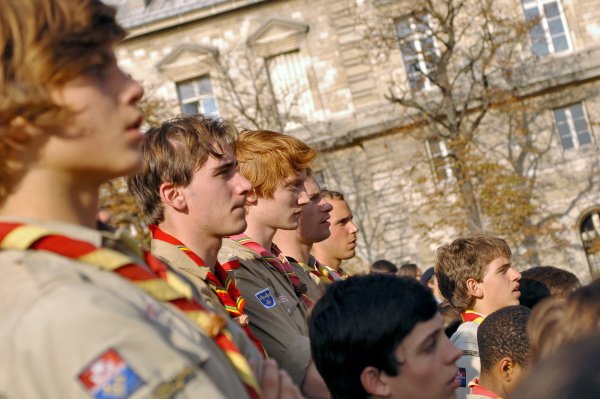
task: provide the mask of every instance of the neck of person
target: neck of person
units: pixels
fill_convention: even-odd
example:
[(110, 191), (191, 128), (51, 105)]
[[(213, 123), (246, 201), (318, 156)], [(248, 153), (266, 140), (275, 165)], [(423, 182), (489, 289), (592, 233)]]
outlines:
[(159, 224), (160, 229), (166, 233), (174, 237), (181, 242), (195, 254), (201, 258), (205, 265), (214, 271), (217, 260), (217, 256), (222, 244), (222, 238), (207, 233), (194, 228), (195, 224), (181, 220), (176, 221), (165, 218), (165, 221)]
[(277, 229), (265, 225), (257, 222), (250, 217), (250, 213), (247, 216), (247, 228), (243, 233), (259, 244), (266, 250), (270, 251), (273, 241)]
[(103, 179), (97, 178), (76, 176), (65, 171), (52, 171), (35, 167), (28, 170), (24, 175), (20, 177), (19, 182), (14, 189), (0, 206), (0, 215), (29, 218), (47, 221), (55, 221), (73, 224), (91, 228), (95, 228), (99, 196), (99, 187)]
[(320, 263), (329, 267), (333, 269), (337, 272), (339, 270), (341, 263), (341, 259), (336, 259), (338, 258), (328, 256), (325, 252), (321, 251), (318, 245), (313, 245), (312, 250), (312, 254)]
[(300, 241), (298, 235), (298, 230), (284, 230), (278, 229), (274, 236), (273, 241), (285, 256), (291, 257), (298, 262), (308, 264), (312, 244), (306, 244)]
[(507, 398), (508, 396), (507, 392), (505, 392), (504, 385), (501, 381), (497, 378), (489, 371), (482, 371), (479, 380), (479, 385), (486, 389), (495, 393), (501, 398)]
[(483, 300), (479, 299), (476, 299), (472, 309), (471, 310), (485, 317), (486, 316), (492, 313), (498, 309), (494, 309), (488, 304)]

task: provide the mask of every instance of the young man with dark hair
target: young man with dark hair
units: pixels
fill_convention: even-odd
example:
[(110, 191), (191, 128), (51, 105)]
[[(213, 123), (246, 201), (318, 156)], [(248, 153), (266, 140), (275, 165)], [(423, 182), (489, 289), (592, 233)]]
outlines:
[(540, 266), (533, 267), (522, 272), (522, 276), (520, 282), (520, 303), (525, 306), (531, 309), (539, 302), (543, 299), (549, 296), (563, 298), (581, 286), (579, 279), (572, 273), (566, 270), (551, 266)]
[(316, 259), (321, 264), (328, 270), (334, 279), (343, 279), (349, 276), (341, 267), (342, 260), (352, 259), (355, 255), (355, 251), (357, 240), (357, 236), (359, 229), (353, 221), (353, 215), (342, 193), (330, 190), (322, 190), (321, 195), (331, 204), (332, 208), (330, 212), (330, 236), (326, 239), (313, 245), (311, 253)]
[(458, 363), (462, 376), (461, 386), (457, 391), (458, 398), (465, 398), (468, 391), (467, 382), (479, 376), (480, 366), (477, 338), (477, 329), (486, 316), (502, 307), (519, 304), (519, 285), (520, 273), (511, 266), (511, 251), (508, 245), (503, 239), (483, 234), (479, 234), (463, 238), (459, 238), (448, 244), (441, 246), (436, 252), (435, 273), (440, 291), (450, 303), (461, 311), (463, 322), (451, 338), (452, 342), (464, 352)]
[(509, 398), (512, 392), (521, 380), (523, 373), (529, 362), (529, 347), (527, 329), (528, 318), (530, 310), (523, 306), (517, 305), (503, 308), (489, 315), (481, 324), (478, 329), (477, 334), (481, 364), (481, 376), (468, 383), (472, 393), (467, 395), (467, 399)]
[(247, 196), (245, 205), (247, 226), (244, 233), (225, 239), (218, 256), (223, 264), (237, 258), (241, 266), (234, 270), (235, 282), (247, 301), (246, 310), (249, 316), (250, 328), (263, 344), (268, 354), (279, 362), (307, 397), (328, 398), (329, 394), (325, 385), (311, 361), (308, 336), (307, 317), (309, 308), (314, 303), (307, 293), (307, 289), (279, 249), (272, 242), (277, 229), (295, 230), (299, 225), (299, 219), (303, 208), (309, 201), (304, 185), (309, 164), (316, 156), (316, 151), (301, 141), (291, 136), (269, 131), (242, 131), (236, 143), (236, 155), (241, 172), (253, 185)]
[(318, 369), (327, 384), (334, 399), (365, 399), (370, 398), (435, 399), (454, 398), (458, 386), (456, 361), (460, 355), (460, 351), (452, 345), (444, 332), (442, 319), (437, 310), (437, 303), (428, 289), (412, 279), (380, 274), (373, 274), (365, 276), (355, 276), (332, 284), (312, 311), (309, 323), (312, 354)]
[(394, 275), (398, 273), (398, 269), (396, 265), (389, 261), (382, 259), (375, 261), (370, 267), (370, 273), (377, 273), (392, 274)]
[(309, 201), (302, 209), (299, 221), (299, 227), (294, 230), (277, 229), (273, 241), (289, 261), (299, 278), (306, 284), (308, 295), (315, 301), (319, 299), (326, 288), (333, 280), (329, 272), (310, 255), (312, 245), (329, 237), (330, 216), (331, 206), (321, 195), (321, 189), (309, 167), (304, 185)]
[[(96, 0), (5, 0), (0, 15), (0, 253), (2, 276), (0, 283), (0, 398), (163, 397), (260, 398), (255, 376), (223, 319), (206, 308), (197, 292), (185, 277), (117, 235), (94, 230), (100, 184), (109, 179), (136, 172), (141, 162), (140, 144), (143, 138), (138, 130), (143, 118), (136, 106), (144, 89), (117, 66), (113, 46), (126, 35), (116, 21), (114, 9)], [(291, 382), (284, 380), (273, 364), (265, 365), (264, 395), (282, 393), (297, 397)]]

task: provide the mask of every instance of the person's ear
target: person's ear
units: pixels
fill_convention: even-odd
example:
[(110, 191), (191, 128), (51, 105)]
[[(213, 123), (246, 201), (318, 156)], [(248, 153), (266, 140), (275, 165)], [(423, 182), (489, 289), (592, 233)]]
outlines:
[(514, 377), (515, 367), (516, 365), (510, 357), (504, 357), (499, 362), (498, 366), (502, 380), (506, 382), (511, 382)]
[(6, 139), (7, 143), (12, 147), (16, 149), (22, 149), (34, 138), (43, 134), (42, 130), (34, 125), (22, 116), (18, 116), (10, 120), (8, 133)]
[(466, 287), (468, 292), (470, 296), (480, 299), (483, 297), (483, 291), (481, 285), (481, 283), (472, 278), (468, 278), (466, 282)]
[(250, 190), (246, 196), (246, 205), (256, 205), (258, 200), (258, 197), (254, 188)]
[(382, 377), (383, 372), (371, 366), (367, 366), (361, 373), (360, 376), (360, 380), (363, 387), (368, 394), (378, 397), (386, 397), (390, 395), (391, 391), (389, 387), (381, 377)]
[(182, 192), (181, 187), (177, 186), (171, 182), (165, 182), (160, 185), (159, 190), (160, 197), (162, 202), (168, 207), (172, 208), (178, 211), (182, 211), (186, 209), (187, 205), (185, 197)]

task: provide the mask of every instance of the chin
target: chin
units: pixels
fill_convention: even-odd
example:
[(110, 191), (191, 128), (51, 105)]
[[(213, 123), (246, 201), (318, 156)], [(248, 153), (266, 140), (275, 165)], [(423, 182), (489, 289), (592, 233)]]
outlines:
[(228, 236), (240, 234), (244, 232), (246, 230), (247, 226), (247, 223), (244, 219), (243, 223), (240, 223), (236, 224), (236, 227), (232, 227), (229, 231), (229, 232), (222, 235), (227, 236)]

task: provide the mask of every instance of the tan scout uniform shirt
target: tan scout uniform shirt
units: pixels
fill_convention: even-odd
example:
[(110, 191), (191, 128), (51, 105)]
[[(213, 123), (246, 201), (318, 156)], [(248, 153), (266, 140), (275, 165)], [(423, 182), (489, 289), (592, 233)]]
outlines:
[[(222, 264), (237, 256), (240, 262), (240, 267), (234, 271), (236, 285), (246, 300), (246, 310), (248, 314), (252, 331), (263, 344), (269, 356), (277, 360), (278, 364), (289, 373), (295, 383), (300, 387), (311, 359), (307, 322), (307, 309), (303, 302), (296, 296), (292, 284), (269, 263), (256, 255), (253, 251), (236, 242), (225, 238), (218, 257)], [(267, 298), (271, 296), (275, 302), (265, 305), (258, 297)]]
[(175, 269), (179, 271), (191, 281), (200, 293), (205, 304), (206, 304), (222, 316), (228, 318), (228, 328), (237, 332), (234, 337), (238, 346), (247, 359), (253, 360), (259, 369), (262, 370), (263, 358), (253, 344), (247, 344), (247, 336), (239, 327), (236, 323), (232, 321), (217, 295), (207, 284), (207, 274), (206, 269), (201, 268), (175, 245), (159, 240), (151, 240), (151, 253)]
[[(234, 370), (221, 350), (179, 311), (168, 305), (163, 305), (119, 276), (49, 252), (4, 250), (0, 252), (0, 370), (0, 397), (24, 399), (31, 398), (81, 398), (98, 397), (109, 390), (118, 397), (171, 397), (174, 393), (179, 398), (248, 398), (246, 390), (238, 379)], [(94, 230), (72, 225), (37, 222), (53, 231), (100, 246), (103, 242), (102, 234)], [(135, 385), (135, 389), (125, 387), (127, 383)]]
[(314, 275), (309, 272), (295, 261), (289, 258), (289, 262), (298, 278), (307, 286), (307, 295), (316, 303), (324, 293), (326, 288), (320, 281), (316, 282), (313, 277)]

